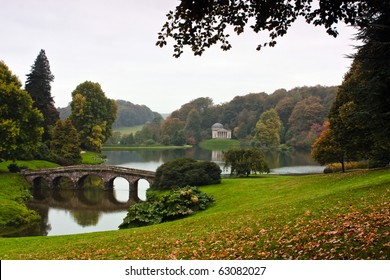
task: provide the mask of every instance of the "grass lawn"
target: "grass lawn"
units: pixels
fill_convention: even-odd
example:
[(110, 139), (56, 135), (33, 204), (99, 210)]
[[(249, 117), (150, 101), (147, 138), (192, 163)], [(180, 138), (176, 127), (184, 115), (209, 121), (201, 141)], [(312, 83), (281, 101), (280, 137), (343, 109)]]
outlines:
[(92, 152), (88, 151), (83, 151), (81, 155), (82, 159), (82, 164), (100, 164), (104, 162), (104, 158), (103, 154), (99, 153)]
[(173, 146), (154, 145), (148, 146), (138, 146), (118, 145), (104, 145), (102, 148), (102, 150), (107, 151), (115, 151), (120, 150), (118, 151), (135, 150), (160, 150), (179, 149), (187, 149), (192, 147), (191, 145)]
[[(34, 221), (40, 220), (35, 212), (30, 210), (25, 206), (24, 202), (31, 197), (31, 196), (28, 190), (29, 184), (17, 173), (9, 173), (7, 166), (13, 162), (7, 161), (0, 163), (0, 233), (7, 233), (13, 231), (15, 226), (22, 226)], [(36, 169), (50, 167), (57, 167), (57, 164), (41, 160), (36, 160), (32, 161), (16, 161), (17, 166), (25, 166), (31, 169)]]
[(138, 131), (142, 130), (143, 126), (144, 125), (140, 125), (136, 126), (128, 127), (123, 127), (113, 128), (113, 132), (119, 132), (123, 135), (129, 134), (133, 133), (133, 134)]
[(200, 147), (204, 149), (213, 150), (227, 150), (240, 147), (240, 143), (238, 140), (230, 139), (207, 139), (209, 140), (205, 140), (200, 143)]
[(200, 189), (215, 197), (216, 203), (206, 210), (181, 220), (140, 228), (64, 236), (46, 237), (0, 238), (0, 259), (7, 259), (389, 259), (390, 245), (390, 170), (378, 170), (376, 171), (357, 171), (341, 174), (294, 176), (284, 176), (268, 175), (235, 179), (224, 179), (220, 185), (205, 186)]
[[(22, 166), (24, 166), (30, 169), (37, 169), (54, 167), (58, 167), (59, 165), (55, 163), (50, 162), (43, 160), (22, 161), (19, 161), (19, 160), (15, 162), (19, 167)], [(14, 163), (11, 161), (3, 161), (5, 162), (0, 162), (0, 172), (8, 172), (8, 165), (11, 165), (9, 164)]]

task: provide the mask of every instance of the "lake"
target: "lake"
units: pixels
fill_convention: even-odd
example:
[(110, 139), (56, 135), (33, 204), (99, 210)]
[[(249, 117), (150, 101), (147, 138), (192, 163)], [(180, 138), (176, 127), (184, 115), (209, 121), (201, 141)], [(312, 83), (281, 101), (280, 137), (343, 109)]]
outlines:
[[(89, 188), (84, 190), (64, 189), (57, 190), (47, 189), (33, 190), (33, 199), (28, 203), (29, 207), (37, 211), (42, 216), (42, 221), (38, 228), (30, 229), (18, 234), (18, 236), (37, 235), (49, 236), (115, 230), (122, 222), (130, 205), (135, 202), (129, 200), (130, 194), (127, 180), (118, 177), (114, 182), (114, 189), (110, 191), (94, 188)], [(183, 157), (188, 157), (200, 160), (212, 160), (220, 166), (226, 176), (229, 170), (223, 170), (222, 151), (211, 151), (198, 148), (190, 149), (160, 150), (103, 151), (107, 158), (105, 164), (154, 171), (162, 164), (170, 160)], [(325, 168), (315, 163), (308, 153), (293, 152), (295, 153), (266, 153), (266, 160), (271, 169), (271, 174), (297, 174), (322, 173)], [(139, 199), (146, 200), (146, 193), (149, 183), (145, 180), (139, 180)]]

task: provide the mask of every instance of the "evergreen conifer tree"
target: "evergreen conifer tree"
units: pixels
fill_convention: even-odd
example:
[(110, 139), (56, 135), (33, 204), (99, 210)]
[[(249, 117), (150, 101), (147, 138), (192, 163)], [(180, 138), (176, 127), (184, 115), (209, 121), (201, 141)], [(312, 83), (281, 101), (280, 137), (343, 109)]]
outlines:
[(349, 160), (366, 159), (370, 159), (374, 165), (383, 166), (389, 164), (390, 160), (390, 79), (390, 6), (388, 2), (382, 12), (375, 20), (373, 24), (360, 30), (358, 37), (364, 44), (358, 48), (357, 53), (353, 56), (354, 60), (348, 73), (345, 75), (344, 80), (337, 93), (336, 99), (329, 113), (330, 127), (333, 131), (336, 140), (344, 149)]
[(59, 113), (55, 107), (53, 98), (51, 95), (51, 87), (50, 83), (54, 80), (54, 75), (51, 74), (49, 62), (47, 58), (44, 50), (41, 50), (33, 65), (32, 65), (30, 74), (27, 74), (27, 78), (25, 87), (26, 91), (30, 94), (33, 101), (34, 101), (33, 106), (42, 112), (44, 119), (43, 128), (44, 126), (44, 133), (42, 137), (43, 142), (50, 140), (50, 127), (54, 126), (59, 118)]

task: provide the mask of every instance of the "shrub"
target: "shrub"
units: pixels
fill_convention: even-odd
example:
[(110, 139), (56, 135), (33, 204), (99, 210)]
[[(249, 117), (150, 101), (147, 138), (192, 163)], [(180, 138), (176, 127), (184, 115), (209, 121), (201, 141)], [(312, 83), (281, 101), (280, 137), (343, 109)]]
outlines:
[(262, 173), (269, 173), (270, 169), (265, 161), (264, 153), (260, 150), (255, 148), (250, 149), (236, 148), (223, 152), (223, 156), (225, 164), (225, 168), (231, 167), (230, 168), (231, 175), (235, 174), (235, 175), (239, 176), (244, 175), (249, 176), (252, 172), (256, 174), (257, 172)]
[(27, 169), (27, 167), (25, 166), (20, 166), (15, 163), (12, 163), (7, 166), (7, 167), (9, 171), (9, 172), (14, 173), (20, 172), (23, 169)]
[[(363, 169), (367, 169), (369, 168), (369, 164), (368, 161), (362, 161), (358, 162), (346, 162), (345, 164), (345, 168), (346, 170)], [(325, 167), (324, 172), (325, 174), (332, 173), (341, 172), (342, 170), (341, 164), (339, 163), (331, 163), (333, 164), (329, 164)]]
[(163, 211), (163, 221), (168, 221), (173, 220), (187, 216), (199, 211), (204, 210), (215, 200), (212, 197), (201, 191), (195, 187), (186, 187), (172, 191), (163, 197), (161, 201), (164, 208)]
[(193, 159), (186, 158), (182, 158), (167, 162), (159, 167), (156, 171), (156, 176), (152, 188), (157, 189), (171, 189), (173, 186), (182, 187), (190, 185), (193, 186), (199, 186), (211, 184), (216, 184), (220, 183), (221, 177), (221, 170), (219, 166), (215, 163), (211, 162), (199, 162)]
[(144, 226), (157, 224), (162, 222), (176, 220), (190, 215), (194, 213), (205, 209), (214, 202), (213, 198), (195, 187), (190, 187), (188, 186), (184, 188), (172, 190), (158, 199), (156, 199), (150, 202), (142, 202), (131, 206), (126, 217), (124, 218), (123, 222), (119, 227), (120, 229)]
[(143, 202), (135, 204), (130, 207), (126, 217), (124, 218), (123, 222), (119, 227), (120, 229), (127, 228), (138, 227), (156, 224), (160, 223), (162, 220), (162, 215), (160, 211), (162, 207), (160, 202), (155, 201), (153, 202)]

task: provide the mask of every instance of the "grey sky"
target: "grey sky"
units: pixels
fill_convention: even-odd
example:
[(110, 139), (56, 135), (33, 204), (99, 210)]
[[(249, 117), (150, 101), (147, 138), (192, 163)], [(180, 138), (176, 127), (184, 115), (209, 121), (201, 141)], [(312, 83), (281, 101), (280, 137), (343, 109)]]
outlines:
[(329, 36), (322, 27), (315, 27), (302, 22), (296, 23), (274, 48), (265, 48), (259, 52), (255, 50), (264, 35), (255, 34), (249, 29), (238, 37), (232, 36), (233, 49), (225, 53), (217, 46), (207, 50), (201, 57), (195, 57), (187, 48), (180, 59), (173, 58), (172, 40), (162, 49), (155, 46), (157, 35), (165, 21), (165, 14), (179, 2), (172, 0), (106, 0), (69, 0), (65, 1), (45, 0), (0, 0), (0, 57), (20, 79), (23, 83), (41, 49), (45, 50), (55, 77), (52, 87), (52, 93), (57, 106), (64, 107), (71, 101), (71, 93), (77, 85), (87, 80), (100, 83), (107, 97), (114, 99), (123, 99), (138, 104), (145, 104), (153, 110), (162, 113), (168, 113), (195, 98), (209, 96), (217, 104), (231, 100), (234, 96), (257, 92), (271, 93), (280, 88), (290, 89), (297, 86), (332, 85), (339, 85), (352, 62), (345, 56), (354, 52), (353, 45), (358, 44), (353, 40), (354, 28), (340, 26), (340, 36), (336, 38)]

